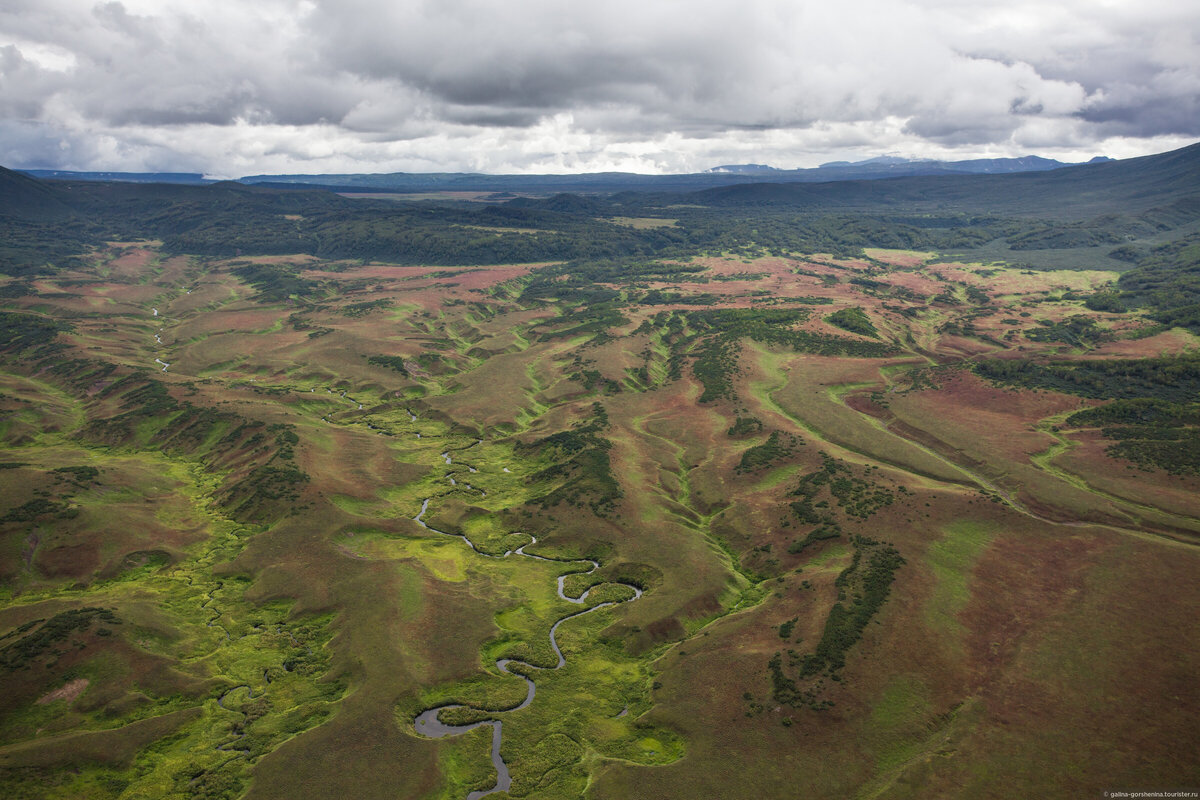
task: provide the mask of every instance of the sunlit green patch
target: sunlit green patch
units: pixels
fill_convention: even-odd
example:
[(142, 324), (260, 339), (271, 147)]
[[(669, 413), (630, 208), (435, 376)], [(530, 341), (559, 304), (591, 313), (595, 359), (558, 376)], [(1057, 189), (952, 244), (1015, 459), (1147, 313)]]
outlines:
[[(138, 753), (131, 772), (89, 766), (67, 781), (60, 772), (42, 776), (49, 795), (156, 797), (179, 794), (204, 795), (198, 787), (219, 785), (240, 792), (256, 759), (324, 719), (345, 688), (341, 682), (321, 680), (328, 668), (329, 616), (293, 618), (290, 603), (256, 605), (245, 600), (246, 580), (213, 576), (213, 564), (234, 558), (252, 532), (223, 518), (212, 498), (222, 475), (161, 453), (82, 449), (73, 443), (42, 446), (32, 455), (48, 471), (42, 486), (61, 488), (82, 504), (82, 513), (59, 533), (86, 538), (93, 529), (109, 532), (100, 540), (100, 558), (111, 566), (92, 582), (26, 581), (20, 601), (34, 614), (49, 618), (65, 606), (111, 609), (114, 621), (76, 635), (82, 656), (52, 688), (67, 680), (87, 681), (78, 701), (31, 704), (4, 715), (3, 728), (12, 733), (65, 722), (84, 729), (117, 731), (133, 723), (151, 722), (176, 712), (203, 710), (202, 719)], [(246, 755), (218, 748), (236, 741)], [(138, 674), (139, 666), (159, 665), (147, 675)], [(52, 471), (63, 463), (73, 472)], [(30, 658), (47, 658), (33, 648)], [(149, 530), (156, 538), (141, 542)]]
[[(501, 674), (490, 664), (487, 675), (451, 686), (439, 687), (421, 693), (420, 700), (421, 709), (453, 704), (463, 704), (484, 712), (498, 712), (513, 708), (525, 700), (527, 693), (527, 685), (524, 679), (517, 675)], [(466, 724), (488, 716), (487, 714), (475, 715), (468, 713), (455, 714), (450, 711), (442, 711), (438, 718), (448, 724)], [(536, 679), (537, 671), (529, 671)], [(515, 664), (512, 671), (518, 671)]]
[(936, 581), (926, 612), (929, 625), (937, 630), (954, 633), (958, 642), (965, 629), (957, 617), (966, 607), (971, 595), (971, 575), (974, 564), (995, 536), (994, 528), (984, 523), (962, 520), (947, 525), (943, 530), (944, 536), (929, 545), (926, 560), (935, 577)]
[(472, 791), (489, 789), (495, 785), (496, 774), (490, 758), (492, 731), (491, 726), (483, 726), (458, 737), (441, 741), (439, 764), (444, 783), (433, 797), (437, 800), (460, 800)]
[(875, 755), (877, 780), (868, 786), (866, 792), (860, 793), (860, 797), (875, 796), (874, 790), (886, 784), (897, 770), (922, 753), (928, 746), (930, 738), (945, 721), (936, 718), (931, 707), (928, 687), (920, 680), (911, 676), (898, 675), (888, 683), (883, 693), (873, 705), (868, 725), (867, 742)]
[(772, 469), (766, 472), (758, 482), (754, 485), (754, 491), (765, 491), (774, 489), (789, 481), (798, 474), (801, 469), (800, 465), (784, 465)]
[(839, 570), (843, 568), (844, 564), (851, 556), (852, 548), (842, 542), (836, 542), (821, 550), (804, 564), (805, 572), (811, 569), (834, 570)]
[[(475, 513), (461, 521), (460, 530), (478, 549), (490, 554), (501, 555), (531, 541), (529, 536), (513, 531), (494, 514)], [(460, 473), (459, 478), (465, 481), (466, 477), (472, 477), (469, 473), (465, 476)]]
[(341, 546), (357, 557), (378, 560), (414, 560), (430, 572), (439, 580), (457, 582), (467, 580), (467, 560), (473, 556), (460, 539), (433, 535), (429, 538), (405, 538), (370, 532), (353, 534), (341, 540)]
[(391, 509), (387, 505), (379, 501), (343, 495), (331, 495), (330, 502), (340, 509), (356, 516), (384, 516), (384, 512)]

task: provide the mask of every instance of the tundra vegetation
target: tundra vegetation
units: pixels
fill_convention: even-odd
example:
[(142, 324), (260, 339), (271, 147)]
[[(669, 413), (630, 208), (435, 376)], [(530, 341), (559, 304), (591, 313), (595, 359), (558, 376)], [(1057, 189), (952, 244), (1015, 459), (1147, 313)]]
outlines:
[(436, 740), (417, 733), (416, 717), (437, 706), (446, 725), (495, 721), (512, 798), (1095, 796), (1118, 787), (1175, 788), (1197, 784), (1200, 438), (1196, 148), (1121, 172), (1109, 164), (1021, 181), (926, 181), (844, 189), (758, 185), (693, 193), (526, 197), (486, 203), (351, 200), (321, 191), (51, 183), (0, 172), (0, 740), (0, 788), (16, 798), (289, 798), (311, 796), (463, 798), (496, 785), (491, 724)]

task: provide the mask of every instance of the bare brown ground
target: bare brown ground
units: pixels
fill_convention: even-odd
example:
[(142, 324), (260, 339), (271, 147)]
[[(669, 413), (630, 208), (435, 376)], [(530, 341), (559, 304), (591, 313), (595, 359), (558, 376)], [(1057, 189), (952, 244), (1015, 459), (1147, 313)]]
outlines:
[(68, 705), (76, 699), (89, 686), (90, 680), (86, 678), (78, 678), (70, 681), (61, 687), (50, 692), (37, 699), (36, 704), (41, 705), (45, 705), (60, 700), (66, 701)]
[[(898, 419), (889, 423), (890, 430), (924, 446), (973, 472), (978, 481), (986, 481), (1030, 514), (1043, 519), (1061, 522), (1082, 521), (1122, 526), (1134, 524), (1136, 517), (1126, 508), (1071, 482), (1034, 466), (1026, 455), (1033, 440), (1021, 444), (1022, 438), (1037, 435), (1027, 428), (1008, 430), (1014, 442), (1007, 442), (1001, 430), (989, 430), (973, 417), (964, 420), (948, 414), (942, 417), (902, 397), (889, 406)], [(1047, 447), (1055, 441), (1047, 435)]]
[(522, 409), (531, 406), (535, 384), (525, 369), (539, 354), (544, 356), (546, 352), (544, 344), (523, 352), (494, 355), (458, 381), (469, 390), (428, 398), (424, 401), (426, 406), (451, 418), (471, 420), (486, 429), (501, 424), (513, 425)]
[[(345, 556), (325, 531), (342, 530), (353, 518), (324, 506), (318, 518), (291, 521), (257, 537), (231, 570), (251, 569), (259, 575), (250, 596), (258, 601), (276, 597), (297, 597), (299, 610), (338, 608), (334, 673), (349, 678), (352, 687), (329, 722), (295, 737), (256, 764), (250, 798), (289, 798), (327, 794), (375, 798), (416, 797), (429, 795), (439, 783), (438, 753), (455, 742), (433, 744), (405, 733), (394, 714), (397, 705), (409, 705), (419, 690), (477, 675), (480, 647), (498, 631), (491, 618), (501, 603), (510, 604), (507, 587), (497, 586), (486, 573), (473, 573), (473, 580), (455, 583), (435, 580), (415, 561), (372, 561)], [(415, 523), (404, 521), (407, 535), (422, 535)]]
[[(1061, 764), (1065, 750), (1082, 769), (1053, 782), (1065, 792), (1097, 792), (1117, 776), (1134, 784), (1154, 785), (1155, 768), (1174, 774), (1187, 769), (1186, 722), (1197, 709), (1197, 689), (1184, 678), (1195, 655), (1172, 651), (1182, 659), (1146, 686), (1133, 675), (1091, 670), (1092, 659), (1132, 665), (1157, 645), (1141, 637), (1168, 636), (1178, 641), (1180, 616), (1149, 629), (1135, 621), (1116, 622), (1150, 600), (1141, 596), (1110, 606), (1125, 584), (1112, 568), (1156, 575), (1166, 549), (1112, 534), (1046, 525), (970, 495), (920, 492), (914, 503), (870, 522), (872, 531), (886, 531), (908, 557), (878, 625), (869, 626), (846, 668), (844, 681), (830, 688), (835, 708), (819, 713), (772, 707), (761, 661), (782, 646), (774, 627), (798, 613), (797, 631), (809, 642), (819, 629), (813, 621), (833, 598), (822, 593), (827, 572), (804, 570), (814, 589), (801, 591), (790, 575), (761, 607), (719, 621), (660, 660), (663, 686), (648, 720), (677, 727), (688, 736), (689, 759), (651, 772), (614, 765), (593, 785), (597, 798), (718, 796), (735, 780), (740, 791), (767, 796), (782, 784), (799, 796), (826, 796), (947, 797), (1011, 797), (1010, 774), (1026, 797), (1048, 785), (1038, 763)], [(946, 632), (926, 627), (923, 609), (936, 581), (919, 556), (931, 530), (966, 519), (987, 523), (999, 533), (970, 573), (971, 600), (959, 618), (967, 635), (962, 652)], [(1139, 722), (1117, 721), (1117, 730), (1127, 731), (1116, 766), (1107, 763), (1105, 753), (1091, 747), (1095, 702), (1115, 721), (1124, 708), (1152, 708), (1168, 695), (1187, 699), (1163, 721), (1138, 713)], [(886, 690), (897, 685), (915, 687), (919, 700), (902, 719), (878, 718), (873, 710)], [(766, 706), (761, 716), (747, 717), (738, 690), (746, 686)], [(1137, 642), (1114, 636), (1114, 625), (1140, 625)], [(1137, 584), (1140, 591), (1163, 586), (1155, 580)], [(695, 764), (723, 764), (714, 771), (693, 769)], [(1138, 722), (1149, 724), (1152, 734), (1136, 734)], [(1004, 775), (1004, 781), (980, 779), (980, 775)], [(794, 720), (789, 728), (778, 724), (784, 716)], [(1174, 565), (1181, 577), (1191, 567)]]
[[(302, 608), (338, 607), (341, 611), (334, 647), (338, 655), (335, 670), (352, 678), (352, 688), (332, 720), (291, 740), (257, 764), (250, 797), (297, 797), (316, 790), (345, 792), (352, 796), (375, 797), (419, 796), (430, 791), (437, 781), (437, 748), (403, 733), (392, 711), (401, 699), (423, 687), (468, 677), (478, 669), (478, 653), (484, 639), (496, 631), (489, 615), (477, 613), (487, 582), (455, 584), (433, 580), (408, 563), (363, 561), (341, 555), (325, 536), (303, 523), (283, 526), (260, 538), (240, 561), (263, 571), (255, 590), (259, 596), (298, 596)], [(325, 511), (326, 521), (337, 528), (339, 515)]]
[[(876, 750), (886, 747), (896, 731), (877, 732), (871, 725), (872, 702), (897, 674), (937, 688), (907, 735), (927, 736), (926, 728), (961, 697), (966, 674), (955, 671), (938, 638), (920, 625), (930, 578), (916, 569), (903, 569), (880, 627), (872, 626), (857, 649), (842, 684), (829, 684), (828, 695), (837, 705), (821, 713), (781, 707), (772, 702), (764, 663), (773, 653), (789, 646), (777, 636), (777, 625), (795, 616), (799, 618), (793, 638), (802, 638), (808, 647), (818, 637), (827, 611), (837, 597), (833, 580), (849, 558), (845, 555), (768, 585), (773, 589), (761, 606), (720, 620), (671, 650), (660, 662), (662, 688), (655, 694), (659, 703), (646, 720), (678, 728), (688, 736), (689, 756), (682, 762), (648, 771), (614, 766), (596, 783), (596, 797), (648, 797), (723, 796), (734, 785), (748, 795), (776, 796), (780, 785), (799, 796), (848, 796), (872, 774)], [(884, 529), (909, 553), (920, 528), (896, 528), (898, 518), (871, 522), (867, 529), (874, 535)], [(760, 713), (746, 714), (750, 704), (741, 695), (747, 689), (764, 707)], [(785, 717), (792, 721), (790, 728), (780, 724)], [(802, 588), (800, 580), (807, 580), (812, 588)], [(697, 763), (713, 766), (696, 770)]]

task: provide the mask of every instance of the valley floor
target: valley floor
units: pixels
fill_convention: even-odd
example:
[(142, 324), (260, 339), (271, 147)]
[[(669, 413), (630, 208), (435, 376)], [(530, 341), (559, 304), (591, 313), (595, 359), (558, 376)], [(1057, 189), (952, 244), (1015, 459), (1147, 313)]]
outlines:
[(0, 785), (8, 798), (482, 797), (563, 798), (940, 798), (1099, 797), (1105, 791), (1198, 786), (1200, 488), (1197, 336), (1132, 314), (1090, 311), (1081, 301), (1116, 275), (939, 262), (932, 253), (869, 249), (859, 260), (812, 254), (750, 258), (716, 255), (588, 283), (546, 276), (545, 265), (414, 267), (284, 256), (227, 259), (165, 255), (155, 242), (112, 242), (76, 270), (37, 279), (0, 301), (0, 675)]

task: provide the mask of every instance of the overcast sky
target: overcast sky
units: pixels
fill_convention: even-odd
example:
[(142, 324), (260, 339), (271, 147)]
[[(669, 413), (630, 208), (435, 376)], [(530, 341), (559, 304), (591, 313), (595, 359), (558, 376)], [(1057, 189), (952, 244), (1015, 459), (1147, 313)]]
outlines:
[(1200, 4), (1192, 0), (632, 0), (132, 0), (4, 0), (0, 7), (0, 163), (8, 167), (137, 171), (194, 171), (225, 177), (262, 173), (486, 171), (491, 172), (694, 172), (722, 164), (763, 163), (789, 168), (882, 155), (947, 158), (1036, 154), (1068, 160), (1160, 153), (1200, 140)]

